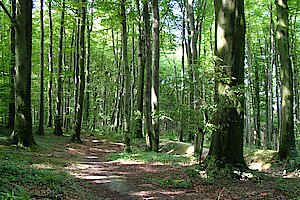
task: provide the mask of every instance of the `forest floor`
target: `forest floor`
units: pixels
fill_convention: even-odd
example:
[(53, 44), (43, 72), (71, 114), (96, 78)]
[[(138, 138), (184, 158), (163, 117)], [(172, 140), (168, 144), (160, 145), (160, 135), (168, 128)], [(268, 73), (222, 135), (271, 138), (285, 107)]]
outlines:
[[(279, 199), (300, 199), (300, 181), (299, 172), (287, 173), (279, 168), (273, 169), (259, 165), (264, 172), (247, 173), (242, 180), (227, 177), (213, 179), (205, 177), (195, 166), (195, 162), (189, 155), (178, 156), (165, 153), (148, 153), (142, 152), (141, 142), (133, 143), (133, 154), (123, 154), (123, 144), (109, 140), (102, 136), (82, 136), (83, 144), (70, 143), (70, 137), (59, 137), (48, 135), (35, 137), (39, 146), (32, 149), (17, 149), (12, 146), (0, 145), (0, 199), (15, 199), (10, 197), (25, 199), (104, 199), (108, 200), (155, 199)], [(259, 158), (253, 154), (247, 158), (254, 164)]]

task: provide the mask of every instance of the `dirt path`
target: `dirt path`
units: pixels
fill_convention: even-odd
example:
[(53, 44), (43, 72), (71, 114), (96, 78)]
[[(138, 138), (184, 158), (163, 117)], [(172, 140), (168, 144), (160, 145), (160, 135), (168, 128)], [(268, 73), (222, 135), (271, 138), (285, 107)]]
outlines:
[[(197, 178), (192, 178), (184, 167), (178, 167), (178, 165), (147, 164), (140, 162), (134, 162), (108, 161), (107, 157), (112, 153), (122, 152), (123, 148), (123, 144), (117, 143), (113, 143), (104, 139), (99, 139), (92, 137), (83, 137), (84, 145), (71, 143), (66, 146), (64, 152), (64, 156), (76, 157), (77, 163), (70, 163), (66, 165), (65, 169), (71, 174), (90, 183), (86, 189), (94, 196), (90, 199), (121, 200), (129, 200), (142, 199), (147, 200), (158, 199), (162, 200), (173, 199), (184, 199), (188, 200), (201, 199), (276, 199), (292, 199), (286, 197), (288, 193), (276, 186), (274, 180), (270, 179), (262, 180), (236, 181), (232, 180), (230, 181), (222, 180), (213, 183)], [(158, 184), (153, 184), (155, 179), (160, 181), (171, 180), (181, 180), (192, 185), (192, 187), (182, 187), (178, 188), (174, 187), (162, 187)]]
[(99, 140), (91, 137), (84, 137), (84, 145), (75, 144), (71, 144), (65, 149), (71, 154), (77, 154), (80, 161), (78, 164), (72, 164), (67, 166), (66, 168), (70, 173), (78, 178), (90, 181), (95, 187), (90, 189), (96, 194), (95, 199), (141, 199), (178, 199), (180, 195), (185, 194), (192, 191), (178, 189), (162, 189), (156, 185), (147, 182), (147, 178), (161, 177), (165, 175), (170, 176), (182, 176), (184, 171), (174, 167), (166, 165), (145, 164), (140, 162), (123, 162), (107, 161), (107, 157), (111, 153), (122, 152), (122, 144), (112, 143), (106, 140), (102, 139)]

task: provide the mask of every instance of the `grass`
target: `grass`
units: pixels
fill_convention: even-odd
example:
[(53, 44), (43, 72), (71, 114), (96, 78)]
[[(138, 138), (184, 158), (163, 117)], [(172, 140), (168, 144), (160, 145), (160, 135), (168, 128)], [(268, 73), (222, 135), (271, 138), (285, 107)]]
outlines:
[(177, 155), (171, 155), (166, 153), (146, 152), (134, 152), (132, 153), (121, 153), (111, 154), (108, 158), (108, 160), (113, 161), (138, 161), (146, 163), (153, 163), (172, 164), (185, 164), (190, 163), (193, 161), (193, 157), (189, 157)]
[(7, 137), (3, 136), (1, 137), (0, 154), (0, 200), (13, 199), (30, 199), (34, 198), (53, 199), (92, 199), (89, 195), (84, 193), (84, 188), (87, 183), (81, 180), (75, 178), (66, 172), (64, 168), (68, 163), (76, 163), (76, 157), (68, 156), (68, 157), (64, 155), (64, 145), (67, 145), (70, 141), (69, 137), (58, 137), (51, 135), (41, 136), (35, 135), (35, 140), (38, 144), (30, 148), (19, 148), (15, 146), (9, 146), (3, 145), (4, 141)]

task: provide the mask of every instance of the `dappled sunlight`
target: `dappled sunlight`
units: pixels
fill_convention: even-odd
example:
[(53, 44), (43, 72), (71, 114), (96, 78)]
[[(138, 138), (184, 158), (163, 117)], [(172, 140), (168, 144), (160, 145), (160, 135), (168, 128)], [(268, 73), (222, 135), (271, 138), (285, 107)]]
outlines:
[(31, 166), (32, 168), (41, 169), (53, 169), (53, 166), (52, 165), (42, 164), (32, 164)]
[(271, 164), (269, 163), (258, 162), (255, 162), (251, 163), (248, 165), (249, 169), (256, 170), (260, 171), (265, 172), (269, 169), (271, 168)]

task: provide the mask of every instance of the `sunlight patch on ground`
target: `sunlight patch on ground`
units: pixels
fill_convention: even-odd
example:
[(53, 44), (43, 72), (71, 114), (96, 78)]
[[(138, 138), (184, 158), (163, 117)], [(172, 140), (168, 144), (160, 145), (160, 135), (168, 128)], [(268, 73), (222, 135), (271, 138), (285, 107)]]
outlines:
[(85, 158), (90, 159), (98, 159), (100, 157), (96, 156), (85, 156)]
[(263, 171), (267, 171), (269, 168), (270, 170), (271, 164), (269, 163), (253, 162), (254, 163), (250, 163), (248, 167), (253, 170)]
[(141, 164), (145, 164), (145, 162), (137, 161), (122, 159), (118, 159), (118, 160), (106, 162), (107, 163), (113, 163), (126, 164), (130, 165)]
[(71, 153), (83, 155), (84, 153), (79, 150), (76, 149), (71, 147), (67, 147), (65, 150), (66, 152)]
[(147, 200), (157, 199), (159, 198), (151, 197), (151, 195), (152, 195), (154, 191), (141, 191), (137, 192), (131, 193), (133, 194), (131, 195), (143, 197), (144, 200), (148, 199)]
[(53, 167), (51, 165), (41, 164), (32, 164), (31, 167), (38, 169), (52, 169)]

